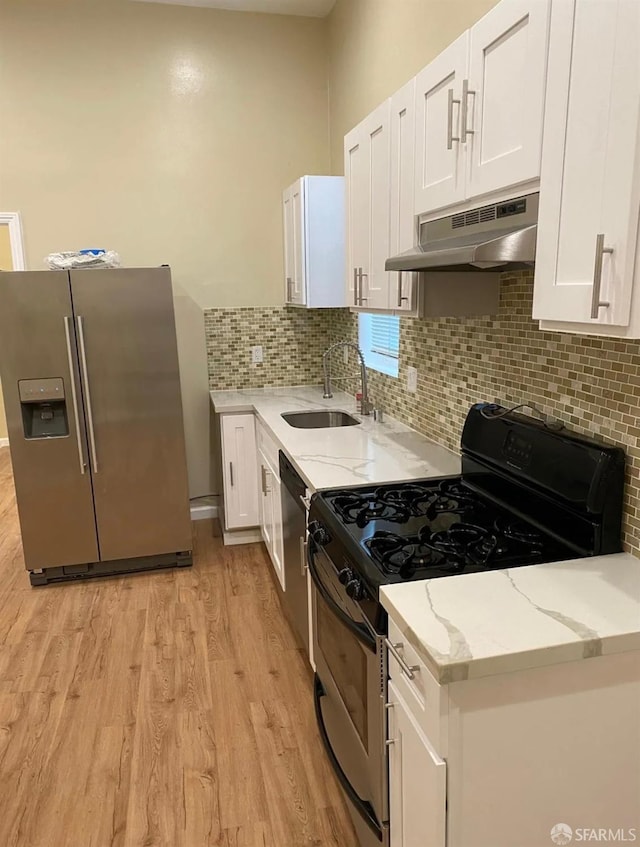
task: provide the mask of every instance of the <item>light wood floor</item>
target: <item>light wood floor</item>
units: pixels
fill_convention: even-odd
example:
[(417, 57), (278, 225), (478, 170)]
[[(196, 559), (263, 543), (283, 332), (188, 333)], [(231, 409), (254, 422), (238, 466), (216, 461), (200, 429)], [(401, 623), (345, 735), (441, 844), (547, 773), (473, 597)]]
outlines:
[(285, 620), (268, 569), (270, 565), (261, 545), (224, 548), (209, 521), (196, 524), (194, 568), (32, 589), (24, 570), (9, 457), (7, 448), (0, 450), (0, 847), (294, 847), (330, 845), (356, 847), (356, 840), (336, 782), (324, 757), (313, 716), (310, 674)]

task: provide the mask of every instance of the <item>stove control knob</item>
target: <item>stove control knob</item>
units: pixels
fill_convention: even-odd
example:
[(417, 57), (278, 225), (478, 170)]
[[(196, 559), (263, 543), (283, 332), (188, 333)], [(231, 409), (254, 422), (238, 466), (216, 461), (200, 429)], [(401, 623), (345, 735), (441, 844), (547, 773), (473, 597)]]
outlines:
[(324, 546), (330, 541), (330, 537), (326, 529), (321, 523), (314, 521), (309, 526), (309, 535), (317, 546)]
[(346, 585), (346, 592), (350, 598), (357, 601), (363, 598), (364, 594), (364, 588), (361, 580), (356, 577), (348, 581)]
[(354, 577), (353, 572), (349, 567), (345, 567), (338, 572), (338, 578), (339, 582), (343, 585), (347, 585), (352, 581)]

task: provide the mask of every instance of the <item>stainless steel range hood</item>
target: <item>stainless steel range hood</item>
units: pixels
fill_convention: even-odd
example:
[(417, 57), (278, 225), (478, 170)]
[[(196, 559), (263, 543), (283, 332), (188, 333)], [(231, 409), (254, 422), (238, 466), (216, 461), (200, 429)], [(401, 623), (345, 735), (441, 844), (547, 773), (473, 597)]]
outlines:
[(419, 246), (386, 260), (385, 269), (391, 271), (478, 271), (509, 269), (519, 269), (531, 267), (535, 259), (539, 194), (535, 193), (499, 203), (481, 207), (436, 220), (421, 223), (419, 227)]

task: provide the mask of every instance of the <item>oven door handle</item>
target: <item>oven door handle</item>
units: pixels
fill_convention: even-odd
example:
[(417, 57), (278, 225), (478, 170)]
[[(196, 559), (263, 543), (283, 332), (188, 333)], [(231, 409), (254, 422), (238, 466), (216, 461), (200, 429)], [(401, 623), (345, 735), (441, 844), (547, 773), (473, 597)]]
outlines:
[(337, 605), (322, 582), (319, 575), (313, 559), (313, 553), (315, 546), (313, 540), (309, 536), (307, 547), (307, 559), (309, 570), (316, 588), (330, 610), (365, 647), (373, 653), (377, 653), (377, 644), (375, 639), (367, 629), (357, 623)]
[(317, 672), (314, 676), (314, 704), (317, 723), (322, 742), (333, 769), (343, 789), (354, 806), (380, 842), (382, 842), (382, 829), (376, 817), (373, 807), (370, 802), (363, 800), (357, 793), (349, 781), (333, 751), (322, 714), (321, 699), (326, 693)]

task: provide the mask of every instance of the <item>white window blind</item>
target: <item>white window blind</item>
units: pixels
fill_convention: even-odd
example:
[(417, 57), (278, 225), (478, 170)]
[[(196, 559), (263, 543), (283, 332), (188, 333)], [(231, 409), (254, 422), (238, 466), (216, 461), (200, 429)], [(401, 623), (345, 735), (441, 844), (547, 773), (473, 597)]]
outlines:
[(399, 318), (393, 316), (370, 314), (371, 326), (371, 350), (375, 353), (393, 358), (398, 359), (399, 355)]
[(398, 377), (399, 341), (399, 316), (359, 313), (359, 344), (362, 350), (367, 367), (377, 370), (392, 376)]

